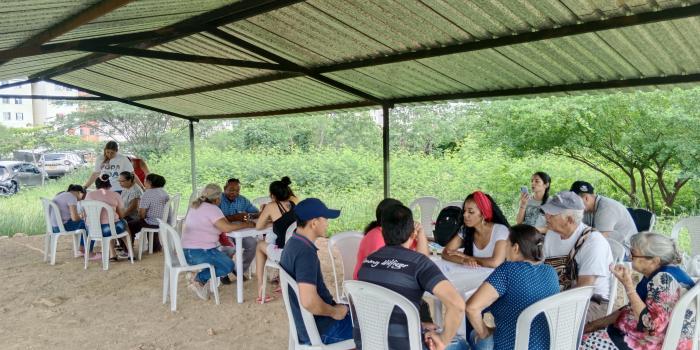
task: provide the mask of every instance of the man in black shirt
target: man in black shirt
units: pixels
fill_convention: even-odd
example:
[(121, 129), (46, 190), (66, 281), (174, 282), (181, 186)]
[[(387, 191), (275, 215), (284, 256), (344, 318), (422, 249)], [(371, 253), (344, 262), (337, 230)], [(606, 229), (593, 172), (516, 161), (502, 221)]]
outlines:
[[(444, 331), (439, 334), (432, 332), (427, 332), (426, 339), (438, 338), (437, 344), (450, 344), (446, 349), (460, 349), (467, 345), (462, 341), (451, 343), (464, 317), (465, 304), (455, 288), (447, 279), (436, 265), (426, 256), (409, 249), (416, 237), (417, 233), (411, 210), (402, 205), (396, 205), (386, 209), (382, 216), (382, 233), (386, 246), (369, 255), (363, 262), (358, 274), (358, 280), (376, 284), (396, 292), (404, 296), (418, 308), (424, 292), (429, 292), (436, 296), (445, 306), (446, 310)], [(404, 313), (395, 307), (390, 320), (389, 345), (391, 349), (409, 349), (407, 321)], [(359, 327), (355, 327), (355, 334), (356, 343), (359, 350), (361, 346), (360, 340)]]

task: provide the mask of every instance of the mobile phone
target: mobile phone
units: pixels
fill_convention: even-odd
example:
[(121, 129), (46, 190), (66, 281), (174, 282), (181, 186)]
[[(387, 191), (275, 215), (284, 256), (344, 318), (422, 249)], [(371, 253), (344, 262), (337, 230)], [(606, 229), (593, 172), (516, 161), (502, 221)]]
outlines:
[(528, 194), (528, 187), (526, 186), (521, 186), (520, 188), (520, 192), (526, 194)]

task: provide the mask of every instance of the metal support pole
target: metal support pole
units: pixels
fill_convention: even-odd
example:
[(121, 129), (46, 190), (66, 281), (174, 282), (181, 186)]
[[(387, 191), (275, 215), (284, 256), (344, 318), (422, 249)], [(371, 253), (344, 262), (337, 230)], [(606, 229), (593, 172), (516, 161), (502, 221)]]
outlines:
[(192, 193), (195, 193), (197, 189), (196, 173), (195, 160), (195, 154), (194, 131), (194, 123), (191, 119), (189, 122), (189, 137), (190, 143), (191, 173)]
[(390, 195), (390, 151), (389, 149), (390, 145), (389, 143), (390, 139), (389, 110), (389, 105), (382, 105), (383, 116), (382, 135), (383, 159), (383, 172), (384, 194), (384, 198), (388, 198)]

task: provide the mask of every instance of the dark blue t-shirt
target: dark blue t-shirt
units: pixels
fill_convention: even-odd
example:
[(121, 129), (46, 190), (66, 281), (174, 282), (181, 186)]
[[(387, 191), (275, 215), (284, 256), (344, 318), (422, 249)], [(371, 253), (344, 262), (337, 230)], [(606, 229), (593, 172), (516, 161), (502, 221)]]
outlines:
[[(358, 280), (372, 283), (389, 289), (405, 297), (418, 308), (423, 295), (426, 291), (432, 293), (435, 286), (446, 278), (437, 266), (426, 256), (401, 246), (385, 246), (367, 257), (363, 262), (358, 272)], [(394, 350), (410, 348), (408, 337), (407, 320), (405, 315), (399, 308), (394, 308), (389, 325), (389, 349)], [(355, 327), (355, 339), (357, 347), (361, 349), (359, 327)]]
[[(494, 317), (495, 327), (493, 336), (494, 342), (494, 350), (513, 349), (515, 344), (515, 333), (517, 320), (521, 312), (531, 305), (545, 298), (559, 293), (558, 277), (555, 271), (549, 264), (533, 264), (526, 262), (510, 262), (506, 261), (496, 268), (486, 280), (490, 284), (495, 288), (499, 295), (499, 299), (491, 305), (490, 310)], [(549, 349), (549, 330), (545, 316), (541, 314), (534, 318), (531, 328), (528, 349), (535, 350), (541, 349), (545, 350)]]
[[(324, 302), (330, 305), (335, 305), (332, 295), (328, 290), (324, 282), (317, 253), (318, 250), (313, 242), (295, 232), (287, 242), (281, 256), (280, 265), (298, 284), (306, 283), (315, 285), (318, 294)], [(309, 343), (310, 341), (304, 325), (295, 293), (289, 287), (290, 303), (297, 330), (299, 341), (303, 344)], [(324, 334), (326, 329), (336, 322), (332, 317), (314, 315), (315, 320), (320, 334)]]

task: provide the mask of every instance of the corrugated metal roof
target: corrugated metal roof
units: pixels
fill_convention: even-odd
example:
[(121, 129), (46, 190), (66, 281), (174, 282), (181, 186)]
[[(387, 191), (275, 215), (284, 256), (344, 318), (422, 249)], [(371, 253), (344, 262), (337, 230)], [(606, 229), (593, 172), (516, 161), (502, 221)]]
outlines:
[[(151, 50), (261, 62), (275, 63), (274, 55), (309, 70), (310, 77), (285, 77), (232, 88), (236, 84), (271, 75), (275, 71), (208, 64), (123, 56), (57, 76), (56, 80), (124, 99), (157, 93), (169, 96), (137, 100), (142, 104), (199, 118), (280, 110), (305, 110), (327, 105), (367, 104), (368, 100), (407, 101), (414, 97), (440, 95), (442, 99), (457, 94), (508, 91), (531, 88), (668, 76), (679, 77), (700, 73), (700, 18), (692, 17), (487, 48), (401, 62), (322, 73), (337, 82), (321, 82), (313, 76), (314, 70), (324, 66), (427, 49), (520, 36), (530, 33), (623, 16), (648, 13), (690, 5), (697, 7), (700, 0), (620, 0), (596, 1), (562, 0), (483, 0), (461, 1), (433, 0), (412, 1), (400, 0), (311, 0), (260, 14), (220, 27), (222, 31), (270, 53), (266, 54), (250, 48), (243, 48), (211, 33), (194, 34), (150, 48)], [(170, 25), (236, 1), (143, 0), (132, 2), (54, 39), (53, 43), (152, 30)], [(0, 15), (13, 15), (10, 20), (0, 23), (0, 51), (9, 48), (95, 3), (91, 1), (12, 1), (2, 3)], [(76, 50), (14, 59), (0, 66), (0, 79), (29, 76), (87, 55)], [(173, 94), (186, 89), (188, 94)]]

